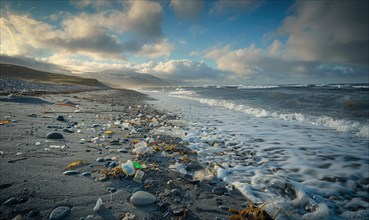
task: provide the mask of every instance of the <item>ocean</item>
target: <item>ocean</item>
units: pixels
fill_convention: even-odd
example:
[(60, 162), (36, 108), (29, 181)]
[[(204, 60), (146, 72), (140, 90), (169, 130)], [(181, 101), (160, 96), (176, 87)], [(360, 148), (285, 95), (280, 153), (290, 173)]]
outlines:
[(271, 214), (279, 212), (279, 219), (369, 219), (369, 84), (323, 84), (321, 85), (293, 85), (217, 86), (211, 85), (191, 87), (168, 87), (140, 90), (155, 99), (152, 103), (157, 107), (175, 114), (188, 124), (184, 140), (188, 142), (190, 148), (197, 151), (203, 165), (218, 164), (218, 177), (239, 189), (247, 199), (260, 204), (267, 201), (265, 208)]

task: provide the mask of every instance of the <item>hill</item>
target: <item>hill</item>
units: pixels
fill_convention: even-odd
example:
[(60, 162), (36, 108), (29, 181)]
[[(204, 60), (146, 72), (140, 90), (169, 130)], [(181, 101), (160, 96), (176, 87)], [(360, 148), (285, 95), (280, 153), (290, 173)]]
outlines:
[(49, 83), (58, 84), (82, 85), (84, 86), (107, 87), (106, 85), (95, 79), (79, 77), (80, 76), (73, 76), (46, 72), (40, 71), (34, 69), (26, 68), (28, 67), (0, 63), (0, 77), (6, 77), (19, 79), (29, 81)]

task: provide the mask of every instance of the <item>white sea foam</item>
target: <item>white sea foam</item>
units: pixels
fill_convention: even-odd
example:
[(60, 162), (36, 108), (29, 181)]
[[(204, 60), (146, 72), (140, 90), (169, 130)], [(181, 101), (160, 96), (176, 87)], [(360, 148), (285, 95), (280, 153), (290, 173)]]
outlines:
[(335, 119), (331, 117), (324, 116), (316, 117), (312, 116), (304, 115), (300, 113), (284, 113), (269, 111), (262, 108), (257, 108), (246, 105), (241, 104), (237, 104), (229, 101), (216, 99), (209, 99), (194, 97), (193, 96), (195, 93), (192, 91), (177, 91), (180, 93), (169, 93), (175, 97), (182, 98), (199, 101), (201, 103), (207, 104), (211, 106), (222, 107), (227, 109), (241, 112), (261, 118), (262, 117), (268, 117), (290, 121), (297, 121), (303, 123), (307, 123), (315, 125), (319, 125), (335, 129), (342, 132), (351, 132), (355, 134), (360, 137), (364, 138), (369, 139), (369, 124), (362, 124), (359, 122), (339, 119)]
[(192, 122), (183, 140), (190, 143), (189, 148), (197, 151), (201, 164), (221, 164), (223, 168), (217, 168), (217, 176), (240, 190), (246, 198), (256, 203), (269, 202), (265, 208), (271, 215), (281, 210), (280, 219), (368, 219), (369, 215), (368, 189), (369, 165), (367, 148), (368, 140), (355, 137), (355, 130), (364, 134), (356, 134), (362, 137), (368, 134), (368, 126), (364, 127), (361, 123), (345, 120), (339, 120), (326, 116), (314, 117), (298, 113), (282, 113), (240, 104), (225, 100), (205, 99), (191, 93), (166, 96), (169, 92), (153, 95), (160, 101), (156, 102), (159, 107), (175, 112), (184, 120)]

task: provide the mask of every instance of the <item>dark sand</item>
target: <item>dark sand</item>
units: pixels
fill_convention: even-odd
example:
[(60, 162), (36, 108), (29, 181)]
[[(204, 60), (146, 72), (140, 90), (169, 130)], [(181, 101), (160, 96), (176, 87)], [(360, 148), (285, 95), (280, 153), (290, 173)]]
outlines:
[[(135, 219), (228, 219), (231, 214), (227, 208), (241, 209), (245, 199), (238, 191), (229, 187), (224, 193), (213, 193), (214, 188), (222, 189), (226, 184), (216, 178), (212, 180), (194, 181), (191, 175), (183, 175), (167, 168), (176, 161), (186, 164), (188, 173), (192, 173), (202, 168), (196, 160), (196, 155), (187, 148), (180, 138), (153, 135), (149, 132), (156, 127), (149, 126), (149, 119), (155, 117), (161, 124), (176, 117), (156, 110), (144, 103), (148, 97), (135, 91), (125, 90), (101, 90), (71, 94), (47, 94), (30, 97), (0, 97), (0, 120), (10, 120), (0, 128), (0, 219), (49, 219), (50, 214), (56, 207), (63, 206), (69, 207), (71, 211), (64, 219), (123, 219), (127, 213), (135, 215)], [(106, 162), (96, 162), (99, 157), (113, 159), (119, 164), (129, 160), (138, 161), (147, 166), (142, 182), (137, 184), (131, 176), (110, 177), (104, 181), (98, 180), (105, 175), (98, 172), (106, 168)], [(137, 156), (132, 153), (134, 140), (142, 141), (149, 137), (153, 138), (161, 149), (147, 156)], [(152, 193), (156, 198), (156, 203), (147, 206), (137, 207), (131, 204), (129, 199), (133, 192), (138, 189)], [(83, 160), (87, 163), (74, 169), (81, 173), (73, 175), (62, 175), (67, 165), (76, 160)], [(65, 136), (63, 141), (46, 142), (46, 134), (55, 130)], [(139, 123), (132, 124), (137, 133), (131, 135), (129, 130), (123, 130), (122, 122), (136, 118)], [(50, 125), (57, 125), (64, 128), (75, 123), (74, 133), (63, 132), (64, 129), (46, 128)], [(97, 211), (93, 210), (98, 198), (102, 199), (104, 206)], [(55, 120), (60, 115), (64, 116), (67, 121)], [(120, 141), (121, 145), (111, 145), (112, 140)], [(165, 149), (166, 144), (174, 144), (172, 149)], [(91, 176), (81, 176), (82, 172), (90, 172)], [(108, 187), (112, 187), (117, 190), (111, 194)], [(71, 102), (78, 105), (57, 105)], [(106, 130), (114, 131), (110, 138)], [(89, 141), (95, 137), (99, 138), (98, 142)], [(99, 127), (91, 128), (92, 124), (99, 124)], [(162, 156), (162, 150), (166, 151), (166, 155)], [(126, 152), (117, 151), (124, 148)], [(119, 120), (120, 124), (113, 124)], [(188, 159), (183, 161), (185, 155)], [(81, 139), (86, 140), (82, 144)]]

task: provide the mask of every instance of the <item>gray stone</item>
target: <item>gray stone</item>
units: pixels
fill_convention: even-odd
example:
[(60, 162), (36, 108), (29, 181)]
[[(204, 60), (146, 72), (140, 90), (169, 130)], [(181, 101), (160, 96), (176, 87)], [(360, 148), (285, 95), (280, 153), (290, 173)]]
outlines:
[(118, 149), (118, 152), (123, 153), (128, 153), (128, 150), (124, 149)]
[(106, 189), (112, 193), (116, 192), (118, 190), (116, 188), (112, 187), (107, 187)]
[(66, 121), (64, 117), (65, 116), (59, 115), (57, 118), (58, 121)]
[(181, 195), (180, 194), (180, 191), (177, 189), (172, 189), (171, 191), (172, 195), (177, 196)]
[(226, 188), (224, 187), (215, 187), (214, 189), (213, 187), (212, 193), (218, 195), (223, 195), (228, 192)]
[(5, 201), (2, 205), (3, 206), (10, 206), (16, 203), (17, 201), (17, 199), (13, 197)]
[(99, 179), (100, 182), (104, 182), (108, 180), (109, 178), (106, 176), (104, 176), (100, 178)]
[(48, 139), (64, 139), (63, 135), (58, 132), (51, 132), (47, 134), (46, 137)]
[(91, 173), (89, 172), (83, 172), (81, 175), (86, 177), (91, 176)]
[(75, 175), (81, 173), (79, 171), (75, 170), (68, 170), (64, 172), (63, 171), (63, 175)]
[(70, 133), (74, 133), (74, 131), (68, 128), (64, 128), (63, 131), (63, 132)]
[(99, 162), (104, 162), (105, 160), (106, 159), (99, 157), (101, 158), (97, 158), (96, 161)]
[(48, 219), (53, 220), (60, 220), (66, 217), (71, 211), (71, 209), (69, 207), (61, 206), (53, 210), (51, 214), (50, 213), (50, 218)]
[(137, 191), (131, 196), (130, 201), (133, 205), (138, 206), (144, 206), (153, 204), (156, 201), (156, 197), (150, 193), (143, 191)]

